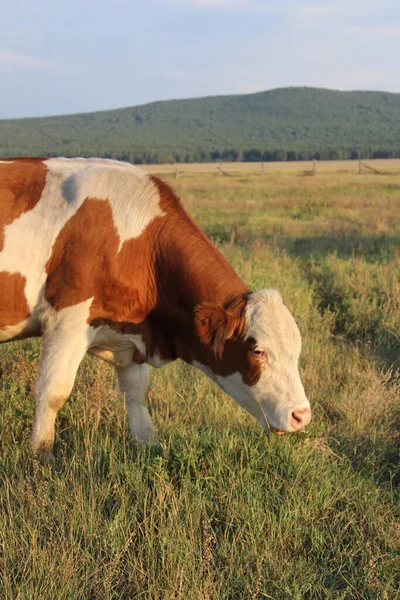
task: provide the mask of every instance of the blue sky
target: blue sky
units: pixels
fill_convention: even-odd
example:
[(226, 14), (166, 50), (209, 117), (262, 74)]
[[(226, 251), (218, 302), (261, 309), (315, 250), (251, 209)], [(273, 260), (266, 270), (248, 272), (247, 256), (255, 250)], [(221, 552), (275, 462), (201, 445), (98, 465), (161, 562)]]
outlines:
[(0, 3), (0, 118), (65, 114), (137, 105), (155, 100), (223, 94), (246, 93), (279, 87), (304, 85), (340, 89), (368, 89), (400, 92), (400, 0), (141, 0), (16, 0)]

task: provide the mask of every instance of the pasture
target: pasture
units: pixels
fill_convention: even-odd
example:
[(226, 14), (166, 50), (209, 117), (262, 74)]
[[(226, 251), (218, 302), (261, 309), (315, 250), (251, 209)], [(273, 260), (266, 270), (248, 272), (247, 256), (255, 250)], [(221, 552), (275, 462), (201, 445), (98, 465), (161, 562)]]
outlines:
[(30, 457), (28, 443), (34, 411), (33, 389), (41, 347), (37, 340), (1, 346), (0, 461), (0, 596), (1, 600), (66, 599), (236, 600), (259, 599), (395, 600), (400, 597), (399, 455), (400, 393), (400, 161), (381, 162), (391, 175), (357, 174), (356, 163), (320, 165), (317, 177), (306, 176), (310, 165), (268, 165), (262, 178), (254, 165), (221, 166), (229, 175), (218, 176), (215, 165), (180, 165), (181, 176), (175, 180), (175, 166), (150, 166), (175, 187), (188, 211), (250, 286), (278, 288), (302, 331), (301, 376), (315, 416), (304, 434), (265, 437), (256, 423), (200, 373), (180, 362), (151, 373), (150, 408), (165, 451), (161, 455), (132, 446), (125, 412), (111, 367), (88, 356), (80, 368), (73, 394), (58, 417), (54, 464), (43, 464)]

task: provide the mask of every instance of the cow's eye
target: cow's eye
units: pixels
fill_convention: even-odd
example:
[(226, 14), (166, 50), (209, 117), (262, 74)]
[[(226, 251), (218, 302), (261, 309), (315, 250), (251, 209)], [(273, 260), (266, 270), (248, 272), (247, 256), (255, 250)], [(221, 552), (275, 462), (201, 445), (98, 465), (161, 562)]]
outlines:
[(253, 351), (253, 353), (256, 357), (261, 358), (265, 358), (266, 356), (266, 352), (261, 348), (254, 348)]

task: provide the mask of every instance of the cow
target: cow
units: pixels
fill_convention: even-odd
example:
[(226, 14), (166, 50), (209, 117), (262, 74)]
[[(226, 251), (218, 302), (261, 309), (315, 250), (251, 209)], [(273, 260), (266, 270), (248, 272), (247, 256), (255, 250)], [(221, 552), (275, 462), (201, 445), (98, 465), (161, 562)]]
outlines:
[(173, 190), (162, 180), (130, 164), (106, 159), (20, 158), (0, 160), (0, 342), (42, 336), (42, 350), (36, 388), (36, 409), (30, 445), (35, 453), (51, 453), (55, 436), (55, 418), (71, 392), (79, 364), (87, 352), (113, 364), (126, 405), (132, 437), (138, 443), (158, 444), (158, 440), (146, 404), (150, 366), (159, 368), (179, 358), (202, 371), (254, 417), (266, 432), (293, 432), (301, 430), (311, 421), (311, 410), (297, 369), (302, 340), (297, 325), (278, 292), (269, 288), (252, 292), (211, 242), (190, 218)]

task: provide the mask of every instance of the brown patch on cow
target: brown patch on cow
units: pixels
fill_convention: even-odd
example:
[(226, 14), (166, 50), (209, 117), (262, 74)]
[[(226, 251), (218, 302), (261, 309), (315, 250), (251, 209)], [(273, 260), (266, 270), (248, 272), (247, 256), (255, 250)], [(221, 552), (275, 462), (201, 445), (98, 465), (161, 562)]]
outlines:
[(195, 308), (195, 317), (196, 329), (200, 340), (204, 345), (211, 346), (217, 358), (221, 358), (226, 341), (234, 336), (235, 327), (233, 319), (231, 319), (229, 313), (222, 307), (213, 303), (205, 303)]
[[(246, 294), (250, 291), (226, 260), (186, 213), (179, 200), (169, 186), (151, 175), (148, 183), (156, 185), (160, 196), (160, 207), (165, 215), (153, 218), (139, 237), (126, 240), (119, 249), (120, 240), (113, 220), (112, 209), (107, 199), (87, 198), (62, 229), (54, 244), (52, 254), (46, 266), (47, 278), (45, 297), (57, 311), (93, 298), (88, 323), (94, 327), (108, 325), (122, 334), (141, 335), (145, 343), (148, 358), (155, 354), (163, 360), (173, 360), (178, 357), (190, 362), (197, 360), (210, 366), (214, 372), (224, 375), (238, 371), (242, 372), (247, 343), (243, 342), (243, 350), (238, 351), (239, 339), (226, 340), (222, 360), (217, 359), (211, 347), (201, 343), (195, 328), (195, 308), (206, 302), (225, 308), (237, 316), (243, 309)], [(234, 329), (241, 333), (245, 327), (242, 313)]]
[(244, 331), (245, 325), (244, 311), (246, 302), (246, 295), (241, 295), (231, 300), (225, 307), (214, 303), (204, 303), (194, 308), (196, 330), (200, 340), (204, 344), (211, 347), (217, 358), (221, 359), (225, 345), (227, 340), (234, 339), (238, 339)]
[[(263, 362), (252, 353), (255, 345), (252, 338), (245, 339), (245, 310), (247, 302), (247, 294), (241, 294), (230, 301), (223, 307), (209, 303), (198, 306), (195, 310), (195, 322), (200, 341), (204, 345), (203, 352), (203, 364), (207, 364), (214, 372), (225, 377), (236, 372), (240, 372), (245, 383), (251, 386), (256, 384), (260, 377), (263, 369)], [(210, 357), (209, 353), (210, 347), (214, 355)]]
[(218, 374), (225, 376), (236, 372), (241, 373), (244, 383), (251, 387), (255, 385), (259, 380), (264, 369), (263, 361), (259, 359), (253, 354), (251, 345), (248, 340), (239, 339), (234, 342), (226, 342), (225, 351), (221, 360), (223, 367), (216, 366)]
[(52, 254), (46, 265), (47, 279), (45, 297), (57, 311), (92, 298), (89, 322), (94, 323), (99, 319), (110, 321), (139, 323), (145, 319), (148, 307), (155, 303), (155, 298), (151, 298), (144, 277), (149, 265), (150, 254), (145, 246), (142, 237), (126, 241), (119, 250), (120, 240), (113, 219), (111, 206), (107, 200), (87, 198), (75, 214), (68, 220), (55, 241)]
[(9, 273), (4, 271), (0, 273), (0, 304), (1, 308), (0, 315), (0, 328), (2, 329), (6, 327), (16, 325), (27, 319), (30, 315), (29, 309), (25, 295), (26, 278), (18, 273)]
[(23, 214), (33, 209), (41, 198), (46, 181), (47, 168), (42, 158), (20, 158), (16, 159), (8, 159), (0, 161), (0, 252), (3, 248), (4, 242), (4, 228)]
[(224, 257), (187, 214), (179, 200), (171, 188), (164, 182), (153, 176), (149, 177), (157, 187), (160, 195), (160, 207), (169, 216), (158, 234), (156, 270), (162, 282), (163, 292), (169, 304), (174, 303), (175, 298), (179, 298), (191, 311), (191, 322), (193, 328), (193, 311), (195, 306), (203, 302), (212, 302), (222, 305), (228, 301), (250, 291)]

